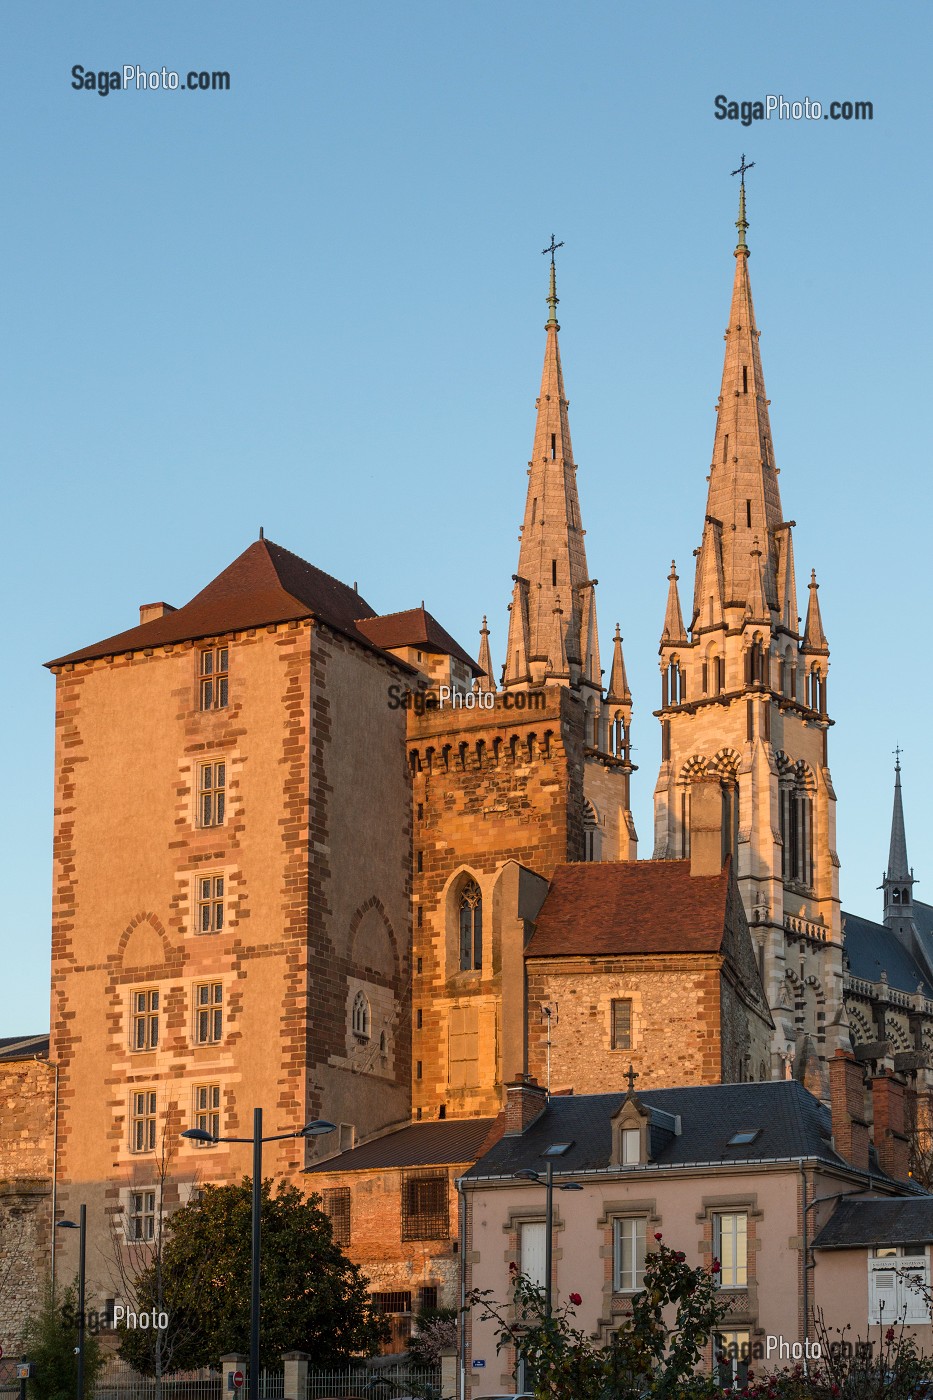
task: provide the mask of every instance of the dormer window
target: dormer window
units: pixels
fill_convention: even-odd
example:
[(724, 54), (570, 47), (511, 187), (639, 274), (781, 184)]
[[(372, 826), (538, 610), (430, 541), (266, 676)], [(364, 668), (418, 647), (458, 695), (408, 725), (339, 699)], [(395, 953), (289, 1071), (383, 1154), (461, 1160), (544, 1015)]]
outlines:
[(762, 1130), (758, 1127), (739, 1130), (732, 1135), (728, 1141), (727, 1145), (731, 1147), (747, 1146), (753, 1143), (759, 1136)]
[(623, 1166), (636, 1165), (641, 1163), (642, 1157), (642, 1131), (637, 1127), (626, 1127), (621, 1130), (621, 1162)]

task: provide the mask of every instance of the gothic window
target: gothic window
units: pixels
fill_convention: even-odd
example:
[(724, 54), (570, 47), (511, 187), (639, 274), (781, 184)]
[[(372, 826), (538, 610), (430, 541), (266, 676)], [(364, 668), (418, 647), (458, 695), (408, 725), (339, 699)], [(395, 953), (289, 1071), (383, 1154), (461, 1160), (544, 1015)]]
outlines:
[(466, 884), (461, 892), (458, 905), (459, 913), (460, 971), (480, 970), (482, 966), (482, 898), (480, 890), (476, 882), (471, 880)]
[(814, 809), (812, 794), (806, 781), (806, 774), (802, 764), (793, 769), (785, 768), (779, 788), (780, 818), (780, 829), (783, 846), (782, 861), (782, 877), (785, 882), (808, 888), (813, 885), (813, 831)]
[(353, 1034), (360, 1038), (369, 1039), (371, 1020), (370, 1004), (364, 992), (360, 990), (356, 994), (353, 1002), (351, 1016), (351, 1027)]
[(584, 839), (584, 861), (598, 861), (600, 857), (600, 848), (598, 818), (595, 810), (592, 804), (588, 799), (584, 799), (583, 829)]

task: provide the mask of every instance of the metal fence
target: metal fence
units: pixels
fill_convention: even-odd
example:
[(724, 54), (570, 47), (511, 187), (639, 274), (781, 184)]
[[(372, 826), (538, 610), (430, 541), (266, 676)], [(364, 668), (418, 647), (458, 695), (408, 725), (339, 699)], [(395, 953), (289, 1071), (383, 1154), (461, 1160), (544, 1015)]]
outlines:
[[(109, 1358), (94, 1390), (94, 1400), (227, 1400), (223, 1386), (223, 1378), (218, 1372), (207, 1369), (167, 1374), (159, 1383), (153, 1378), (142, 1375), (119, 1357)], [(284, 1400), (284, 1373), (276, 1371), (264, 1371), (260, 1378), (260, 1400)]]
[(373, 1368), (352, 1367), (334, 1371), (308, 1371), (305, 1400), (401, 1400), (405, 1397), (411, 1397), (415, 1400), (441, 1400), (441, 1373), (439, 1368), (417, 1368), (404, 1365)]

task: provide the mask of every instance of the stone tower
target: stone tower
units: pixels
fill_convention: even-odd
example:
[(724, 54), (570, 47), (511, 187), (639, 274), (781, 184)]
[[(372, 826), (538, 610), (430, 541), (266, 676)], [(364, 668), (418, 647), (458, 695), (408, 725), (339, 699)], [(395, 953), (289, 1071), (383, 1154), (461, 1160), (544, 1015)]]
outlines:
[(660, 651), (662, 758), (655, 794), (655, 858), (689, 856), (691, 785), (705, 773), (716, 773), (722, 788), (722, 852), (734, 854), (739, 887), (757, 945), (763, 980), (776, 1027), (770, 1065), (758, 1068), (774, 1077), (792, 1073), (818, 1092), (826, 1092), (826, 1060), (848, 1040), (842, 1001), (841, 927), (835, 842), (835, 798), (828, 763), (827, 673), (830, 655), (822, 623), (815, 574), (811, 578), (805, 626), (800, 632), (792, 539), (793, 520), (784, 519), (748, 271), (744, 174), (740, 192), (735, 272), (702, 537), (696, 556), (694, 596), (689, 628), (683, 622), (676, 568), (672, 565)]
[(411, 707), (408, 731), (414, 810), (413, 1108), (417, 1117), (480, 1115), (499, 1111), (506, 1082), (526, 1069), (524, 947), (554, 868), (566, 861), (634, 859), (636, 839), (629, 806), (631, 700), (617, 627), (608, 694), (603, 690), (596, 622), (595, 583), (588, 572), (559, 349), (554, 267), (552, 261), (544, 364), (520, 553), (510, 612), (508, 650), (501, 687), (495, 688), (486, 620), (481, 631), (480, 663), (486, 675), (471, 692), (447, 695), (438, 705)]

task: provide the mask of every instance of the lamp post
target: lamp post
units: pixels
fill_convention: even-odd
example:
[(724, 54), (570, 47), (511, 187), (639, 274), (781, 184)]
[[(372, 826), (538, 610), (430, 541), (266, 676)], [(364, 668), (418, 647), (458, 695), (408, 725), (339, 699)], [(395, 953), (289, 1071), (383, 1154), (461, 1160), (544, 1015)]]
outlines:
[(253, 1135), (249, 1138), (213, 1135), (205, 1130), (196, 1128), (184, 1131), (181, 1136), (190, 1140), (207, 1144), (226, 1143), (251, 1143), (253, 1148), (251, 1262), (250, 1321), (249, 1365), (248, 1374), (248, 1400), (259, 1400), (261, 1217), (262, 1157), (262, 1143), (302, 1137), (306, 1139), (336, 1131), (336, 1125), (326, 1120), (314, 1119), (299, 1130), (262, 1137), (262, 1109), (256, 1107), (253, 1116)]
[(86, 1275), (86, 1204), (81, 1204), (79, 1210), (79, 1223), (67, 1219), (56, 1222), (56, 1228), (79, 1229), (78, 1313), (78, 1330), (76, 1400), (84, 1400), (84, 1359), (85, 1337), (85, 1297)]
[[(545, 1213), (545, 1317), (550, 1320), (552, 1310), (553, 1211), (553, 1201), (554, 1181), (553, 1172), (554, 1158), (568, 1151), (573, 1144), (569, 1143), (558, 1143), (545, 1150), (546, 1170), (543, 1184), (539, 1172), (533, 1169), (523, 1169), (513, 1173), (514, 1178), (526, 1181), (533, 1181), (544, 1185), (546, 1190)], [(564, 1191), (580, 1191), (584, 1188), (577, 1182), (570, 1182), (559, 1185), (558, 1189)]]

